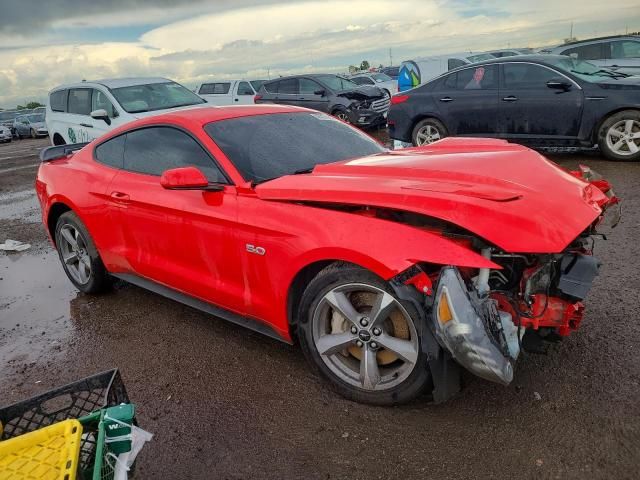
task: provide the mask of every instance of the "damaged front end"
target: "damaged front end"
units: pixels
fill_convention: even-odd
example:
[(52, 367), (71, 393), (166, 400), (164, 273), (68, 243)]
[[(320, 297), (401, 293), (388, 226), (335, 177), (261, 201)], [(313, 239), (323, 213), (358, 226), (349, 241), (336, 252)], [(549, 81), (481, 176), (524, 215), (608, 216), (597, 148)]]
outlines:
[(365, 127), (369, 127), (386, 123), (386, 118), (390, 105), (390, 97), (378, 88), (366, 88), (362, 87), (358, 90), (348, 91), (337, 95), (352, 100), (347, 109), (350, 123)]

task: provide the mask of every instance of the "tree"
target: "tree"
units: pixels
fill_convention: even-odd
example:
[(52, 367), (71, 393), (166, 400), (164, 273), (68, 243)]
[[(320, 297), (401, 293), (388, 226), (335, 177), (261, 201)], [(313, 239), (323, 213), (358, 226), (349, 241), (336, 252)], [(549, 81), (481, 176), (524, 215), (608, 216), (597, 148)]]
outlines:
[(26, 108), (29, 109), (34, 109), (39, 107), (43, 107), (46, 106), (36, 101), (32, 101), (32, 102), (27, 103)]
[(364, 60), (361, 62), (360, 69), (364, 71), (369, 70), (370, 66), (369, 62), (366, 60)]

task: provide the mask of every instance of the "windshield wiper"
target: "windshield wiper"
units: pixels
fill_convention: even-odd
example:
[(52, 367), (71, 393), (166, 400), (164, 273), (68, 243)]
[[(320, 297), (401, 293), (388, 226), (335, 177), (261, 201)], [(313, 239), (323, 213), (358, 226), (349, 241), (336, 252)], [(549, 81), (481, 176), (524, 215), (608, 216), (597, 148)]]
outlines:
[(294, 175), (311, 173), (315, 167), (316, 166), (311, 166), (313, 167), (309, 167), (301, 169), (295, 171), (291, 174), (289, 175)]

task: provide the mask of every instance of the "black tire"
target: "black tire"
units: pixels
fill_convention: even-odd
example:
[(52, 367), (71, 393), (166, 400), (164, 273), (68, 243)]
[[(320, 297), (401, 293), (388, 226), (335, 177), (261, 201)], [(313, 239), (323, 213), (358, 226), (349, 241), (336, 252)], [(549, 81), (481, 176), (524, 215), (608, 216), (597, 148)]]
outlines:
[[(100, 257), (93, 241), (87, 229), (77, 215), (73, 212), (69, 211), (61, 215), (56, 223), (55, 234), (56, 248), (58, 252), (60, 260), (67, 275), (71, 282), (81, 291), (85, 293), (98, 293), (107, 290), (110, 284), (110, 278), (106, 269)], [(90, 272), (86, 281), (82, 282), (75, 278), (71, 270), (73, 266), (66, 263), (64, 259), (64, 242), (62, 229), (69, 227), (76, 230), (81, 237), (82, 242), (78, 241), (78, 245), (82, 247), (84, 254), (88, 255), (90, 267)]]
[(347, 122), (345, 123), (350, 123), (348, 113), (345, 107), (337, 107), (330, 113), (334, 116), (342, 121)]
[[(339, 263), (335, 263), (322, 270), (308, 285), (302, 297), (298, 310), (298, 337), (305, 356), (313, 369), (326, 379), (335, 391), (350, 400), (368, 404), (385, 406), (402, 404), (412, 401), (427, 389), (432, 390), (432, 381), (426, 354), (422, 349), (423, 337), (426, 326), (412, 304), (400, 300), (386, 282), (371, 272), (354, 265)], [(336, 287), (352, 283), (365, 284), (386, 292), (393, 296), (411, 317), (417, 333), (418, 349), (418, 357), (413, 369), (401, 383), (384, 390), (374, 391), (360, 388), (346, 382), (337, 375), (326, 365), (316, 347), (313, 324), (314, 312), (325, 295)]]
[[(412, 142), (414, 146), (426, 145), (433, 142), (448, 136), (448, 132), (445, 126), (441, 122), (434, 118), (428, 118), (418, 121), (413, 129), (412, 134)], [(439, 137), (434, 139), (430, 141), (419, 141), (419, 136), (423, 133), (425, 129), (435, 129)]]
[(640, 161), (640, 139), (629, 139), (633, 141), (638, 149), (637, 153), (631, 153), (628, 141), (621, 147), (625, 150), (625, 154), (618, 153), (613, 147), (619, 138), (622, 142), (622, 137), (613, 137), (609, 135), (610, 129), (618, 124), (629, 120), (633, 122), (632, 131), (633, 134), (640, 133), (640, 111), (636, 110), (626, 110), (614, 114), (605, 119), (598, 132), (598, 146), (605, 157), (611, 160), (618, 161)]

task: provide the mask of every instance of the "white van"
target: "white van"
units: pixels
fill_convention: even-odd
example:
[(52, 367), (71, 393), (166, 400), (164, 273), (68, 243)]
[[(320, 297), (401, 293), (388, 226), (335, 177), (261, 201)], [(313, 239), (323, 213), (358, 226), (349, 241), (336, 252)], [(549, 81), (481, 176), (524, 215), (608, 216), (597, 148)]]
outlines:
[(257, 92), (264, 81), (260, 80), (249, 81), (245, 80), (227, 80), (223, 81), (212, 81), (198, 84), (194, 90), (194, 92), (211, 104), (218, 106), (231, 105), (243, 105), (254, 104), (254, 98)]
[(49, 92), (46, 109), (46, 122), (52, 145), (58, 145), (91, 141), (108, 131), (136, 119), (180, 109), (207, 106), (205, 101), (180, 84), (164, 78), (125, 78), (93, 81), (59, 86)]
[(398, 78), (398, 91), (402, 92), (421, 85), (438, 76), (450, 70), (473, 63), (490, 60), (497, 57), (488, 53), (465, 53), (463, 54), (454, 54), (429, 57), (421, 57), (414, 60), (403, 61), (400, 67)]

